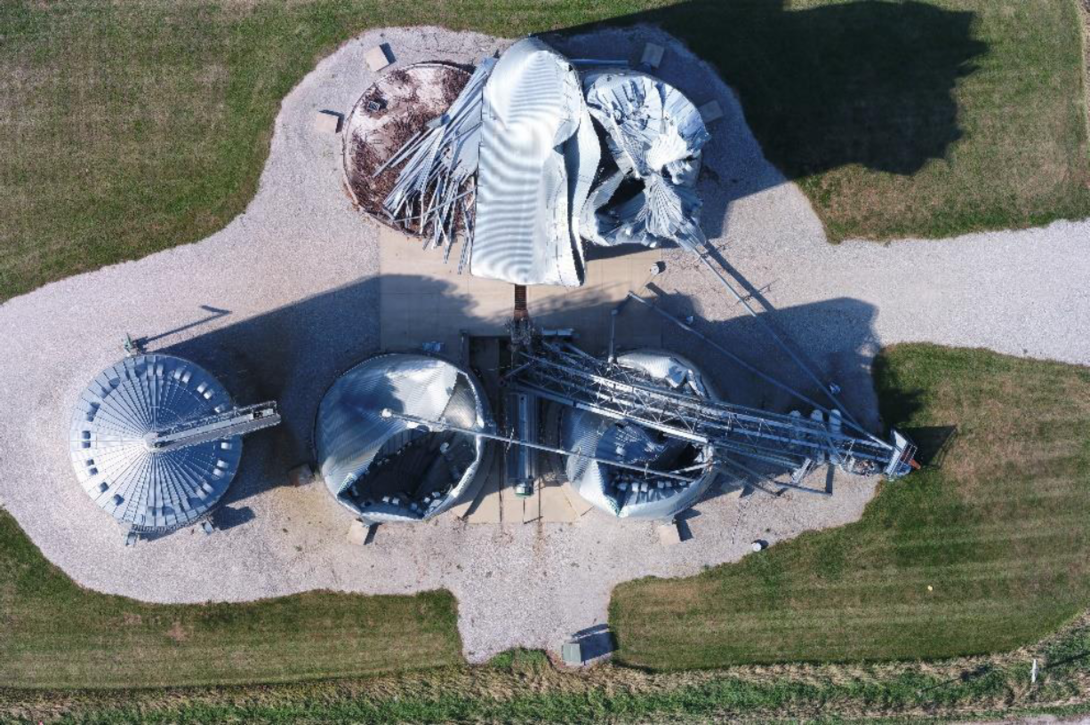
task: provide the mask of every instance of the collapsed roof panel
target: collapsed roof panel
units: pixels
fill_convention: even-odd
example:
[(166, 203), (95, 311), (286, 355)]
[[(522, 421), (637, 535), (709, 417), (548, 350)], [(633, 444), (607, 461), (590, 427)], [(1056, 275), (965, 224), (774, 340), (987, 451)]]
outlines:
[(690, 249), (704, 243), (704, 237), (699, 225), (700, 203), (695, 186), (700, 167), (701, 149), (710, 137), (696, 107), (678, 90), (656, 78), (636, 71), (613, 70), (589, 73), (584, 76), (584, 86), (589, 113), (604, 130), (616, 170), (605, 178), (581, 212), (583, 236), (593, 243), (608, 246), (635, 243), (653, 247), (665, 242), (673, 242)]
[[(472, 75), (465, 69), (442, 63), (429, 62), (416, 64), (380, 76), (362, 95), (344, 121), (343, 138), (343, 157), (346, 189), (361, 210), (379, 221), (411, 234), (434, 235), (434, 217), (419, 214), (420, 197), (430, 198), (431, 193), (413, 194), (406, 187), (404, 176), (422, 172), (421, 164), (410, 156), (422, 147), (433, 148), (436, 142), (449, 144), (455, 122), (462, 115), (457, 112), (461, 97), (473, 94), (466, 91)], [(434, 187), (440, 173), (451, 174), (445, 158), (439, 158), (435, 167), (427, 170), (429, 190)], [(476, 142), (463, 145), (474, 154), (467, 177), (476, 172)], [(436, 124), (433, 120), (448, 117), (447, 124)], [(475, 122), (479, 125), (479, 103)], [(453, 235), (453, 225), (445, 231)], [(478, 94), (483, 82), (476, 87)]]
[[(650, 428), (575, 407), (565, 408), (561, 416), (560, 438), (562, 447), (595, 459), (574, 455), (566, 458), (566, 476), (579, 495), (596, 507), (619, 518), (669, 519), (693, 505), (708, 489), (716, 475), (710, 468), (712, 447), (668, 437)], [(713, 396), (702, 375), (692, 364), (675, 354), (651, 350), (642, 350), (619, 356), (616, 364), (637, 371), (679, 392), (705, 399)], [(690, 480), (681, 480), (675, 475), (669, 477), (655, 474), (695, 467), (696, 472)], [(642, 473), (611, 466), (603, 461), (615, 461), (632, 466), (647, 466), (648, 472)]]
[(598, 142), (586, 107), (578, 74), (564, 57), (538, 39), (528, 38), (513, 45), (499, 60), (485, 86), (481, 133), (480, 162), (471, 267), (473, 274), (523, 285), (536, 284), (582, 285), (583, 261), (577, 221), (599, 164)]
[(444, 247), (448, 256), (460, 240), (459, 273), (468, 265), (474, 275), (522, 285), (543, 284), (581, 286), (584, 280), (584, 242), (605, 246), (675, 243), (693, 250), (705, 241), (699, 222), (701, 203), (695, 189), (703, 147), (709, 136), (698, 110), (679, 90), (645, 73), (625, 69), (591, 70), (581, 76), (567, 59), (538, 38), (527, 38), (512, 45), (499, 59), (485, 57), (467, 80), (464, 71), (436, 64), (418, 64), (389, 75), (389, 82), (378, 81), (360, 100), (350, 118), (345, 164), (350, 191), (361, 204), (382, 198), (379, 216), (387, 223), (424, 238), (426, 247)]
[(384, 408), (473, 430), (491, 426), (483, 392), (472, 374), (448, 361), (417, 354), (388, 354), (370, 358), (339, 377), (320, 403), (315, 430), (317, 461), (327, 487), (342, 505), (371, 521), (410, 521), (430, 518), (450, 507), (474, 484), (487, 443), (483, 437), (448, 431), (432, 431), (412, 423), (381, 416)]
[(383, 203), (383, 209), (391, 222), (417, 228), (430, 245), (452, 248), (456, 233), (461, 232), (469, 244), (472, 238), (472, 226), (468, 211), (472, 204), (478, 166), (483, 90), (496, 60), (487, 58), (482, 61), (446, 112), (428, 122), (425, 128), (408, 140), (387, 162), (388, 167), (402, 165), (396, 182)]

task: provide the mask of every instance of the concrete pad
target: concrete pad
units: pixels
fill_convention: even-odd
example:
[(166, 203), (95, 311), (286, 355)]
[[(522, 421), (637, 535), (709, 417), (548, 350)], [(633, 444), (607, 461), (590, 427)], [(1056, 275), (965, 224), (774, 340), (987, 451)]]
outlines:
[(368, 50), (364, 55), (364, 59), (369, 69), (373, 72), (377, 72), (385, 68), (391, 64), (392, 60), (392, 54), (388, 44), (384, 43)]
[(664, 54), (664, 48), (660, 45), (652, 43), (647, 43), (644, 47), (641, 58), (640, 65), (653, 69), (657, 69), (660, 65)]
[(668, 523), (659, 525), (657, 528), (661, 545), (672, 546), (678, 544), (682, 541), (679, 527), (677, 522), (672, 521)]
[[(457, 263), (444, 263), (444, 249), (422, 250), (423, 241), (382, 226), (379, 233), (380, 270), (380, 334), (382, 347), (386, 349), (413, 349), (428, 341), (441, 341), (447, 350), (459, 350), (461, 331), (476, 335), (504, 335), (504, 325), (511, 317), (513, 306), (513, 287), (507, 283), (474, 277), (467, 273), (457, 275)], [(457, 247), (450, 256), (455, 258), (460, 251)]]
[(723, 112), (718, 102), (713, 100), (699, 107), (698, 111), (706, 125), (723, 117)]
[(524, 517), (525, 499), (516, 495), (515, 491), (513, 486), (502, 485), (499, 496), (502, 522), (506, 524), (513, 523), (524, 523)]
[[(388, 350), (416, 350), (425, 342), (440, 341), (445, 351), (458, 351), (462, 331), (475, 335), (504, 335), (513, 311), (515, 287), (505, 282), (475, 277), (468, 273), (457, 274), (458, 247), (451, 251), (451, 263), (444, 262), (444, 249), (423, 250), (423, 242), (383, 226), (378, 233), (381, 276), (379, 281), (381, 346)], [(638, 248), (628, 254), (590, 260), (587, 265), (585, 286), (574, 288), (541, 285), (528, 288), (527, 303), (531, 316), (540, 327), (576, 329), (576, 343), (594, 355), (607, 351), (612, 310), (622, 302), (629, 291), (640, 292), (652, 277), (652, 266), (661, 262), (661, 251)], [(617, 343), (622, 348), (661, 346), (661, 319), (651, 311), (631, 303), (616, 317)]]
[(562, 485), (543, 485), (539, 492), (542, 521), (546, 523), (572, 523), (579, 517), (569, 502)]
[(540, 483), (536, 483), (533, 495), (522, 499), (523, 503), (523, 523), (531, 523), (541, 520), (541, 491), (542, 487)]
[(323, 110), (316, 114), (314, 122), (314, 129), (320, 133), (329, 134), (334, 134), (340, 132), (342, 118), (341, 114), (329, 111)]
[(349, 544), (356, 546), (363, 546), (366, 542), (369, 533), (370, 527), (357, 519), (351, 523), (346, 534), (346, 538)]
[(572, 667), (577, 667), (583, 665), (583, 658), (581, 649), (581, 645), (577, 642), (569, 642), (563, 644), (561, 649), (562, 659), (565, 665)]
[(564, 494), (569, 504), (577, 516), (581, 517), (594, 507), (579, 495), (571, 485), (570, 482), (565, 481), (560, 487)]

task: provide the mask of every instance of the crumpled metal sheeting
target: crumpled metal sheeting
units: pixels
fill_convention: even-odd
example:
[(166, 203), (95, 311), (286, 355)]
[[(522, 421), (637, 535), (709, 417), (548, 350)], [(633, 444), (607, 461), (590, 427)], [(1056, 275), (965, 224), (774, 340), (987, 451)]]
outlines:
[[(697, 109), (680, 91), (651, 76), (638, 71), (595, 71), (584, 76), (584, 86), (589, 112), (603, 128), (618, 171), (604, 181), (581, 212), (583, 237), (596, 244), (607, 246), (636, 243), (654, 247), (664, 242), (675, 242), (685, 248), (694, 249), (704, 243), (705, 238), (699, 224), (701, 202), (694, 189), (700, 166), (701, 149), (710, 137)], [(624, 181), (642, 182), (642, 189), (625, 191)]]
[(425, 434), (411, 424), (397, 418), (383, 418), (381, 414), (385, 408), (432, 420), (443, 420), (455, 425), (486, 430), (491, 428), (491, 418), (487, 410), (483, 391), (469, 372), (447, 361), (418, 354), (384, 354), (369, 359), (346, 372), (334, 383), (321, 401), (315, 427), (315, 445), (318, 464), (326, 486), (342, 505), (372, 521), (410, 521), (430, 518), (449, 508), (470, 488), (478, 473), (487, 443), (482, 437), (472, 437), (472, 462), (460, 477), (441, 498), (429, 502), (427, 508), (416, 512), (409, 507), (410, 501), (397, 505), (376, 500), (371, 506), (359, 506), (345, 493), (364, 478), (376, 460), (392, 455)]
[(710, 137), (698, 110), (679, 90), (652, 76), (641, 72), (623, 69), (589, 72), (584, 75), (583, 86), (589, 112), (604, 128), (608, 136), (607, 142), (621, 170), (641, 178), (651, 174), (667, 175), (675, 183), (693, 184), (699, 169), (699, 153)]
[[(705, 472), (690, 484), (671, 479), (645, 476), (574, 455), (566, 459), (566, 476), (577, 493), (592, 505), (619, 518), (670, 519), (691, 506), (704, 494), (715, 478), (715, 472)], [(562, 446), (577, 453), (654, 469), (676, 460), (690, 444), (665, 437), (634, 424), (627, 424), (576, 408), (568, 408), (561, 416), (560, 439)], [(713, 392), (705, 385), (702, 374), (684, 358), (668, 353), (651, 350), (641, 350), (618, 356), (618, 364), (640, 370), (676, 390), (684, 390), (695, 396), (716, 398)], [(696, 452), (696, 462), (710, 460), (710, 449)]]
[(472, 274), (523, 285), (537, 284), (582, 285), (584, 274), (579, 215), (591, 188), (600, 158), (598, 139), (586, 107), (578, 74), (564, 57), (535, 37), (516, 42), (503, 54), (485, 85), (474, 237), (471, 259)]
[(710, 387), (697, 367), (687, 359), (675, 353), (653, 350), (637, 350), (618, 356), (618, 363), (627, 367), (639, 370), (656, 379), (666, 383), (675, 390), (684, 387), (697, 396), (718, 400), (719, 396), (714, 389)]
[(393, 222), (404, 223), (409, 220), (419, 220), (419, 229), (426, 237), (428, 246), (447, 246), (448, 254), (457, 233), (461, 231), (466, 251), (473, 245), (473, 227), (470, 210), (479, 160), (481, 113), (484, 86), (497, 60), (484, 57), (463, 89), (444, 115), (431, 121), (426, 129), (409, 140), (374, 175), (392, 166), (404, 165), (394, 186), (383, 203), (383, 208)]

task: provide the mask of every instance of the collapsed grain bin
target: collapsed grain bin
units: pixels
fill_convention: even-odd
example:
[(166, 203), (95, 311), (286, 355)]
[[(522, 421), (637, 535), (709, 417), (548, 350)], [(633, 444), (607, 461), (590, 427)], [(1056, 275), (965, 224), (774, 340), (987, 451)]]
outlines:
[[(585, 408), (559, 404), (559, 440), (562, 447), (580, 455), (567, 456), (564, 464), (566, 477), (581, 497), (598, 508), (619, 518), (670, 519), (690, 507), (708, 490), (717, 475), (711, 465), (715, 453), (712, 446), (665, 435), (661, 432), (632, 421), (607, 416)], [(640, 350), (617, 356), (616, 365), (638, 372), (676, 392), (702, 399), (719, 400), (703, 375), (692, 363), (677, 354), (654, 350)], [(609, 461), (625, 464), (625, 469), (610, 465)]]
[(381, 354), (358, 364), (337, 379), (320, 402), (315, 429), (316, 459), (326, 486), (339, 503), (369, 522), (403, 522), (429, 519), (446, 510), (473, 488), (490, 445), (482, 436), (440, 429), (383, 416), (384, 409), (442, 422), (470, 430), (491, 430), (492, 424), (484, 393), (472, 373), (448, 361), (420, 354)]
[(482, 58), (472, 73), (438, 63), (416, 64), (379, 78), (361, 97), (347, 119), (343, 158), (347, 188), (361, 209), (381, 222), (424, 239), (425, 248), (443, 249), (447, 259), (458, 244), (458, 271), (520, 285), (581, 286), (585, 280), (585, 245), (676, 244), (695, 252), (706, 242), (700, 227), (701, 202), (696, 187), (704, 145), (711, 139), (698, 109), (678, 89), (643, 71), (617, 67), (618, 62), (568, 58), (537, 37), (515, 41), (499, 58)]
[(817, 467), (829, 464), (852, 475), (884, 474), (893, 480), (915, 469), (915, 445), (895, 430), (886, 443), (843, 417), (843, 411), (814, 404), (814, 413), (805, 418), (797, 410), (785, 415), (719, 400), (695, 365), (672, 353), (644, 350), (613, 358), (591, 356), (568, 342), (537, 338), (512, 353), (513, 371), (506, 377), (516, 390), (543, 400), (560, 410), (556, 451), (567, 458), (565, 473), (577, 491), (585, 500), (618, 517), (670, 518), (696, 502), (711, 484), (713, 474), (723, 466), (757, 480), (776, 479), (775, 486), (792, 488)]
[(168, 355), (142, 354), (124, 359), (101, 372), (81, 393), (71, 425), (70, 449), (73, 466), (86, 493), (126, 529), (128, 544), (140, 536), (158, 535), (201, 522), (210, 530), (209, 515), (227, 490), (238, 469), (242, 453), (242, 435), (280, 422), (274, 401), (236, 409), (224, 387), (211, 374), (190, 361)]
[[(379, 222), (410, 234), (423, 235), (427, 231), (420, 214), (398, 213), (398, 206), (385, 204), (397, 187), (401, 174), (395, 167), (396, 152), (417, 137), (430, 121), (454, 114), (455, 120), (462, 117), (454, 103), (471, 78), (470, 73), (460, 67), (438, 62), (425, 62), (411, 65), (380, 76), (366, 89), (345, 119), (342, 154), (345, 187), (358, 208)], [(473, 179), (462, 178), (457, 185), (459, 189), (466, 184), (469, 194), (460, 197), (458, 209), (472, 206)], [(466, 139), (458, 143), (475, 151), (477, 142)], [(465, 177), (471, 176), (477, 166), (474, 158)], [(437, 163), (454, 158), (452, 154), (434, 159)], [(463, 220), (459, 218), (451, 227), (461, 230)], [(471, 134), (476, 130), (468, 127), (467, 132)]]

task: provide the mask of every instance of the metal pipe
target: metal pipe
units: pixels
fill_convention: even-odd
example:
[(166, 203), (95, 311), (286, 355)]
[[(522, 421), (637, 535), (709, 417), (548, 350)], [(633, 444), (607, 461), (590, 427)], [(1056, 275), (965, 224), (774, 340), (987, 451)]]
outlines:
[(762, 476), (751, 469), (735, 461), (728, 459), (721, 459), (720, 463), (731, 465), (743, 471), (760, 479), (766, 480), (771, 484), (808, 493), (825, 496), (832, 496), (831, 492), (823, 490), (804, 487), (793, 483), (787, 483), (773, 479), (767, 476)]
[[(727, 357), (740, 366), (764, 380), (828, 415), (833, 411), (756, 368), (697, 330), (654, 304), (629, 291), (628, 297), (639, 302), (688, 333), (696, 337), (713, 349)], [(862, 428), (849, 417), (847, 425), (874, 442), (884, 447), (892, 449), (890, 445)]]
[(599, 458), (569, 450), (521, 440), (475, 429), (461, 427), (441, 421), (427, 419), (403, 413), (396, 412), (386, 408), (381, 413), (383, 418), (396, 418), (415, 424), (482, 437), (487, 439), (526, 447), (567, 456), (573, 456), (589, 460), (606, 465), (649, 475), (682, 481), (689, 484), (693, 483), (694, 479), (671, 473), (654, 470), (646, 466), (642, 467)]
[(818, 385), (825, 395), (852, 423), (856, 422), (849, 412), (844, 409), (826, 385), (817, 376), (786, 344), (765, 320), (761, 319), (759, 315), (737, 291), (718, 269), (708, 261), (705, 255), (694, 249), (696, 256), (721, 282), (747, 311), (753, 317), (763, 324), (765, 330), (780, 348), (784, 350), (799, 367), (809, 377)]

